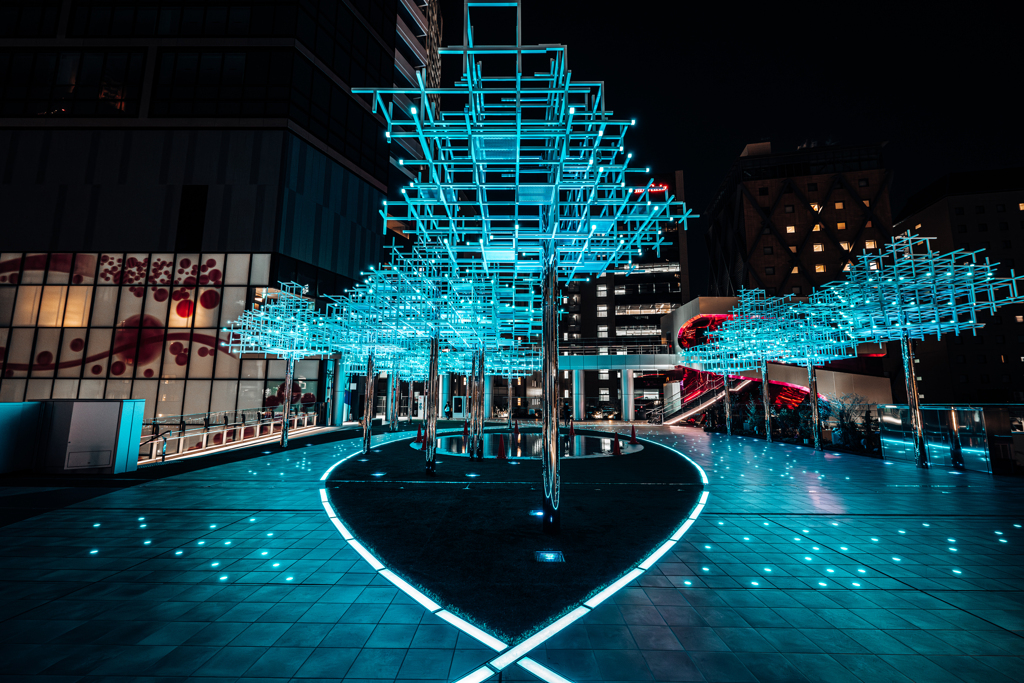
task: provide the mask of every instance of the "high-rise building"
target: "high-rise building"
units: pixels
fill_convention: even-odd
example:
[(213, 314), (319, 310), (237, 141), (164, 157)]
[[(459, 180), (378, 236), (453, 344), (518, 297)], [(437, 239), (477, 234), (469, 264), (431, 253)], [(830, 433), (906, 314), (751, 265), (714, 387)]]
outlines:
[[(416, 152), (389, 148), (383, 132), (383, 119), (352, 88), (416, 80), (420, 69), (427, 84), (438, 83), (438, 3), (407, 0), (261, 0), (235, 1), (20, 0), (0, 7), (0, 401), (60, 398), (145, 398), (148, 417), (193, 414), (274, 405), (283, 397), (284, 362), (253, 357), (234, 358), (219, 345), (220, 328), (282, 280), (308, 285), (310, 297), (340, 293), (380, 259), (384, 240), (380, 211), (391, 177), (403, 177), (391, 158)], [(327, 362), (300, 361), (292, 396), (305, 402), (324, 400)]]
[[(574, 281), (564, 286), (559, 336), (560, 353), (581, 353), (611, 356), (661, 353), (669, 341), (662, 338), (661, 319), (689, 300), (686, 237), (681, 220), (664, 224), (663, 232), (664, 241), (659, 250), (637, 255), (631, 267), (609, 272), (589, 282)], [(665, 371), (643, 371), (600, 369), (572, 372), (563, 371), (562, 383), (565, 401), (582, 392), (582, 400), (577, 412), (587, 418), (604, 417), (621, 418), (629, 414), (642, 415), (645, 409), (663, 401), (663, 386), (667, 378)], [(653, 174), (653, 191), (659, 195), (666, 194), (681, 202), (684, 198), (683, 171), (668, 175)], [(632, 374), (623, 381), (623, 371)]]
[[(909, 232), (934, 238), (933, 248), (940, 251), (985, 249), (979, 258), (998, 262), (1002, 275), (1024, 267), (1024, 168), (989, 171), (953, 173), (941, 178), (911, 197), (897, 219), (895, 230), (900, 233)], [(994, 315), (979, 311), (979, 318), (986, 325), (975, 334), (952, 335), (915, 342), (918, 390), (922, 400), (928, 404), (1022, 402), (1024, 397), (1024, 304), (1000, 308)], [(893, 379), (895, 400), (905, 401), (904, 382)], [(892, 367), (893, 376), (902, 376), (902, 367)]]
[(773, 295), (806, 295), (815, 287), (842, 277), (843, 269), (860, 251), (876, 249), (892, 235), (889, 189), (892, 174), (884, 166), (883, 145), (819, 146), (813, 143), (790, 152), (772, 152), (771, 142), (748, 144), (733, 165), (703, 218), (708, 224), (707, 239), (711, 261), (709, 291), (712, 296), (733, 296), (742, 288), (760, 288)]

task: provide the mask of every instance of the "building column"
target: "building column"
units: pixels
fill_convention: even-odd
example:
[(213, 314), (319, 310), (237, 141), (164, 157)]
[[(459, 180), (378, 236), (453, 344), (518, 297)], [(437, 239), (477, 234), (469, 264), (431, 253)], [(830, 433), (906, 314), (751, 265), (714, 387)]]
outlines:
[(437, 406), (437, 413), (438, 417), (444, 417), (445, 406), (449, 404), (451, 400), (451, 373), (446, 373), (439, 376), (438, 381), (440, 385), (440, 400)]
[(585, 419), (585, 399), (584, 372), (580, 370), (574, 370), (573, 373), (573, 420), (578, 421)]
[(633, 393), (634, 383), (632, 370), (621, 370), (621, 385), (623, 412), (623, 419), (627, 421), (634, 421), (634, 400)]
[(493, 375), (486, 375), (484, 382), (484, 403), (483, 420), (489, 419), (492, 415), (493, 401)]

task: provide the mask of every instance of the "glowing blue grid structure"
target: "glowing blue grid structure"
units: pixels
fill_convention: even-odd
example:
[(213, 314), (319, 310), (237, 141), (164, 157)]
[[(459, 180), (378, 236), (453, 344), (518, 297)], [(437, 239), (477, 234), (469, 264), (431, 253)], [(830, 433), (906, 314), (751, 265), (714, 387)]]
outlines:
[[(690, 213), (687, 209), (670, 216), (672, 198), (655, 191), (648, 169), (631, 168), (633, 154), (625, 148), (625, 132), (636, 120), (617, 118), (607, 109), (602, 82), (573, 82), (564, 45), (522, 45), (519, 4), (505, 0), (464, 0), (464, 44), (440, 49), (441, 55), (462, 55), (463, 74), (451, 87), (427, 88), (421, 76), (416, 88), (353, 89), (371, 97), (373, 111), (384, 114), (387, 140), (402, 140), (421, 149), (422, 158), (400, 161), (415, 173), (400, 202), (382, 207), (384, 221), (398, 221), (429, 258), (448, 252), (454, 275), (499, 273), (513, 284), (539, 278), (540, 302), (531, 297), (523, 316), (540, 321), (542, 364), (542, 449), (545, 529), (556, 530), (559, 524), (559, 459), (557, 413), (557, 288), (559, 281), (598, 276), (615, 267), (629, 272), (636, 257), (663, 244), (661, 223), (679, 219), (685, 230)], [(516, 8), (515, 44), (481, 45), (474, 38), (472, 13), (495, 8)]]
[(261, 307), (245, 311), (223, 331), (230, 333), (226, 345), (230, 351), (275, 355), (287, 361), (281, 446), (286, 447), (288, 443), (288, 433), (294, 365), (295, 360), (317, 356), (324, 357), (333, 352), (331, 327), (323, 315), (315, 310), (313, 301), (303, 296), (309, 289), (296, 283), (281, 283), (281, 289), (275, 293), (264, 290), (263, 303)]
[(927, 467), (911, 340), (977, 330), (985, 324), (978, 320), (979, 311), (994, 313), (998, 307), (1024, 301), (1019, 289), (1020, 278), (1011, 269), (1008, 277), (999, 277), (995, 264), (981, 259), (984, 250), (970, 251), (960, 249), (946, 253), (932, 251), (930, 238), (909, 234), (895, 237), (877, 253), (864, 253), (849, 269), (846, 279), (828, 285), (810, 296), (809, 306), (814, 307), (858, 341), (877, 342), (900, 341), (912, 429), (915, 436), (915, 457), (919, 466)]

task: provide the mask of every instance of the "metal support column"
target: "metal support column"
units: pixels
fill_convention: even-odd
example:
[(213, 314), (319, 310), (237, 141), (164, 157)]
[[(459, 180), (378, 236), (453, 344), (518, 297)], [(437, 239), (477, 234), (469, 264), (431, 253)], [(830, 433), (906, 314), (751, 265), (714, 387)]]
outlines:
[(914, 364), (912, 341), (908, 336), (904, 335), (901, 341), (901, 347), (906, 390), (911, 423), (914, 440), (915, 461), (918, 467), (927, 468), (929, 465), (926, 451), (924, 447), (922, 418), (920, 413), (919, 398), (916, 381), (916, 371)]
[(439, 361), (439, 341), (436, 334), (430, 338), (430, 352), (427, 379), (424, 384), (424, 390), (426, 394), (425, 419), (425, 432), (423, 446), (425, 458), (425, 470), (428, 475), (434, 474), (436, 470), (435, 459), (437, 440), (436, 435), (436, 426), (438, 417), (440, 398), (440, 379), (438, 375)]
[(508, 429), (512, 429), (513, 418), (514, 400), (513, 378), (511, 374), (509, 374), (507, 391), (508, 395), (508, 406), (507, 425)]
[(816, 371), (814, 365), (808, 361), (807, 366), (809, 395), (811, 410), (812, 433), (814, 446), (814, 450), (821, 451), (821, 438), (820, 421), (816, 375)]
[(280, 445), (284, 448), (288, 447), (288, 430), (290, 418), (292, 389), (294, 372), (294, 366), (295, 358), (290, 356), (287, 362), (287, 366), (285, 382), (283, 421)]
[(394, 432), (398, 430), (398, 410), (400, 398), (400, 378), (398, 372), (396, 363), (388, 373), (388, 411), (389, 431)]
[(723, 375), (723, 382), (724, 390), (723, 401), (725, 416), (727, 435), (732, 435), (732, 409), (729, 388), (729, 379), (728, 374), (726, 371)]
[(768, 443), (772, 442), (771, 411), (771, 400), (767, 361), (762, 357), (761, 364), (762, 385), (763, 395), (764, 414), (766, 433), (766, 439)]
[(370, 451), (372, 432), (371, 427), (375, 411), (376, 389), (376, 378), (374, 366), (374, 353), (371, 351), (368, 356), (367, 363), (364, 419), (363, 450), (364, 455)]
[(542, 255), (543, 267), (541, 292), (542, 322), (542, 367), (541, 371), (542, 399), (541, 411), (542, 433), (543, 507), (543, 528), (546, 533), (558, 533), (560, 526), (560, 452), (557, 405), (558, 373), (558, 319), (557, 258), (554, 245), (550, 244)]
[(635, 415), (633, 370), (621, 370), (621, 385), (623, 413), (623, 419), (629, 422), (633, 421)]

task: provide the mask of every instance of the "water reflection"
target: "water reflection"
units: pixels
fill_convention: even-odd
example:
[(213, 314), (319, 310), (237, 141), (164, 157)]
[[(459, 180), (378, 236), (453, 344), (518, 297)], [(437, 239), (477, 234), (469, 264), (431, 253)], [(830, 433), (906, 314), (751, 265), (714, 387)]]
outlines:
[[(540, 459), (542, 443), (540, 434), (520, 434), (518, 443), (512, 444), (513, 436), (509, 433), (488, 433), (483, 435), (484, 458), (497, 458), (501, 452), (504, 457), (532, 459)], [(561, 441), (563, 456), (585, 458), (613, 456), (613, 437), (601, 437), (576, 435), (571, 438), (562, 434)], [(443, 436), (438, 438), (438, 453), (446, 455), (466, 456), (466, 444), (462, 436), (457, 436)], [(619, 443), (621, 454), (635, 453), (643, 449), (641, 445), (630, 445), (627, 437), (619, 437)], [(414, 444), (417, 449), (421, 446)]]

